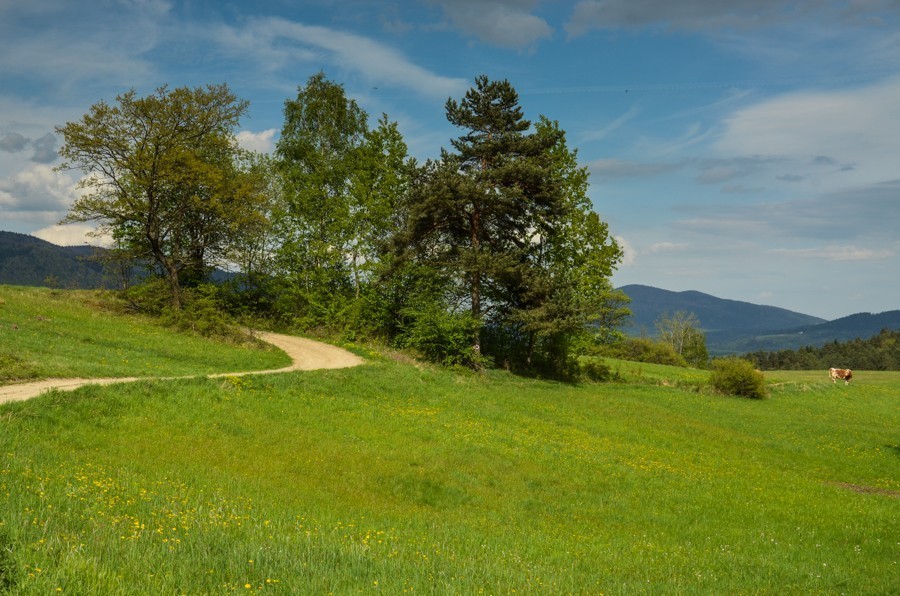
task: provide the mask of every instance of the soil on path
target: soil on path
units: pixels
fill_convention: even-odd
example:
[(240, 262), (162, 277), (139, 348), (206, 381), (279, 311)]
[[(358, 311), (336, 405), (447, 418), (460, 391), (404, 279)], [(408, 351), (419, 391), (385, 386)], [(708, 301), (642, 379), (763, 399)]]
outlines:
[(286, 367), (272, 370), (250, 371), (176, 377), (139, 377), (50, 379), (34, 382), (4, 386), (0, 386), (0, 404), (13, 401), (20, 401), (32, 398), (52, 389), (63, 390), (73, 390), (79, 387), (90, 384), (105, 385), (143, 380), (189, 378), (196, 376), (204, 376), (208, 378), (281, 373), (302, 370), (330, 369), (351, 367), (364, 363), (363, 359), (341, 348), (304, 338), (265, 332), (257, 332), (257, 337), (283, 350), (292, 359), (292, 364)]

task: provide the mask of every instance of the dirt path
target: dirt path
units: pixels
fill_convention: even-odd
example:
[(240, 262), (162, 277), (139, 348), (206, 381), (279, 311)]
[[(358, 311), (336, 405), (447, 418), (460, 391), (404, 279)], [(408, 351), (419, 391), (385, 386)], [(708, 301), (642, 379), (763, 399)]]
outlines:
[[(363, 359), (341, 348), (304, 338), (259, 331), (256, 335), (261, 339), (285, 351), (292, 360), (292, 364), (284, 368), (272, 370), (209, 374), (204, 376), (209, 378), (280, 373), (301, 370), (331, 369), (351, 367), (364, 363)], [(192, 375), (182, 377), (130, 377), (79, 379), (49, 379), (41, 381), (5, 386), (0, 386), (0, 405), (7, 402), (26, 400), (37, 396), (51, 389), (70, 390), (89, 384), (103, 385), (152, 379), (165, 379), (192, 378)]]

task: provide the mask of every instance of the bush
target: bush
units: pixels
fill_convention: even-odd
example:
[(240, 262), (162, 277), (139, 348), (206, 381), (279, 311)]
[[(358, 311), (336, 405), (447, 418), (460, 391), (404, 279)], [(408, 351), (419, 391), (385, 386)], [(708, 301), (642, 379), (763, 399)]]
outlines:
[(710, 383), (715, 390), (724, 394), (759, 399), (767, 398), (768, 392), (763, 374), (755, 369), (750, 361), (738, 358), (725, 358), (712, 361), (713, 371), (710, 378)]
[(408, 309), (403, 313), (408, 319), (408, 323), (402, 331), (397, 342), (399, 347), (417, 350), (426, 360), (446, 366), (461, 366), (479, 369), (487, 364), (484, 358), (473, 349), (473, 336), (480, 325), (467, 313), (450, 313), (439, 303), (429, 303), (414, 309)]
[(577, 358), (578, 366), (578, 371), (580, 376), (587, 380), (597, 382), (608, 381), (612, 379), (613, 375), (612, 371), (602, 358), (591, 356), (581, 356)]
[(657, 342), (644, 338), (626, 338), (614, 346), (610, 351), (611, 356), (631, 361), (675, 366), (688, 367), (685, 359), (674, 350), (671, 345), (663, 342)]

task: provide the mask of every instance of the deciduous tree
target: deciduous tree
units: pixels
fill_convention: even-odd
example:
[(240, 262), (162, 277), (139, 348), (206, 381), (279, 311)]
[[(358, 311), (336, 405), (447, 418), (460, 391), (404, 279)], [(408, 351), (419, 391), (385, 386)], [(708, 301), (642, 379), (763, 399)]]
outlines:
[(60, 169), (81, 169), (85, 174), (79, 186), (87, 192), (74, 203), (64, 222), (93, 221), (99, 223), (99, 233), (110, 233), (118, 246), (135, 258), (149, 260), (168, 282), (173, 307), (181, 308), (181, 287), (185, 280), (197, 281), (224, 255), (243, 227), (258, 216), (257, 203), (261, 190), (240, 166), (235, 130), (249, 103), (238, 99), (225, 84), (170, 90), (162, 86), (146, 97), (138, 97), (134, 89), (117, 97), (114, 106), (100, 100), (81, 120), (56, 128), (66, 141), (59, 152), (66, 161)]

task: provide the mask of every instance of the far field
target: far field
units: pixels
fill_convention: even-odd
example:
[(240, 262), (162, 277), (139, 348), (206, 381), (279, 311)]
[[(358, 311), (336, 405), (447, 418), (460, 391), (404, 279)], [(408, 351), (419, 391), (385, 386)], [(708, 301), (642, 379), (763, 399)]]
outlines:
[[(0, 592), (89, 594), (208, 593), (267, 591), (286, 593), (714, 593), (896, 593), (900, 580), (900, 373), (857, 372), (852, 385), (832, 385), (825, 371), (769, 373), (773, 395), (762, 401), (712, 395), (705, 386), (706, 372), (612, 361), (622, 380), (600, 385), (570, 385), (518, 378), (505, 373), (468, 374), (410, 364), (371, 349), (354, 348), (371, 362), (358, 368), (253, 377), (156, 381), (82, 389), (0, 406)], [(47, 328), (32, 324), (29, 348), (18, 350), (23, 325), (11, 332), (9, 312), (23, 313), (18, 289), (0, 288), (0, 356), (40, 375), (92, 375), (98, 366), (72, 344), (114, 355), (121, 375), (181, 374), (186, 366), (199, 374), (228, 363), (236, 369), (271, 367), (269, 352), (248, 346), (219, 346), (223, 354), (203, 363), (200, 354), (157, 356), (146, 366), (140, 348), (127, 343), (135, 326), (173, 345), (201, 340), (173, 334), (143, 320), (101, 314), (87, 302), (40, 289), (29, 301), (57, 306), (75, 327), (90, 323), (103, 339), (101, 350), (87, 338), (44, 334)], [(35, 361), (53, 345), (53, 367)]]

